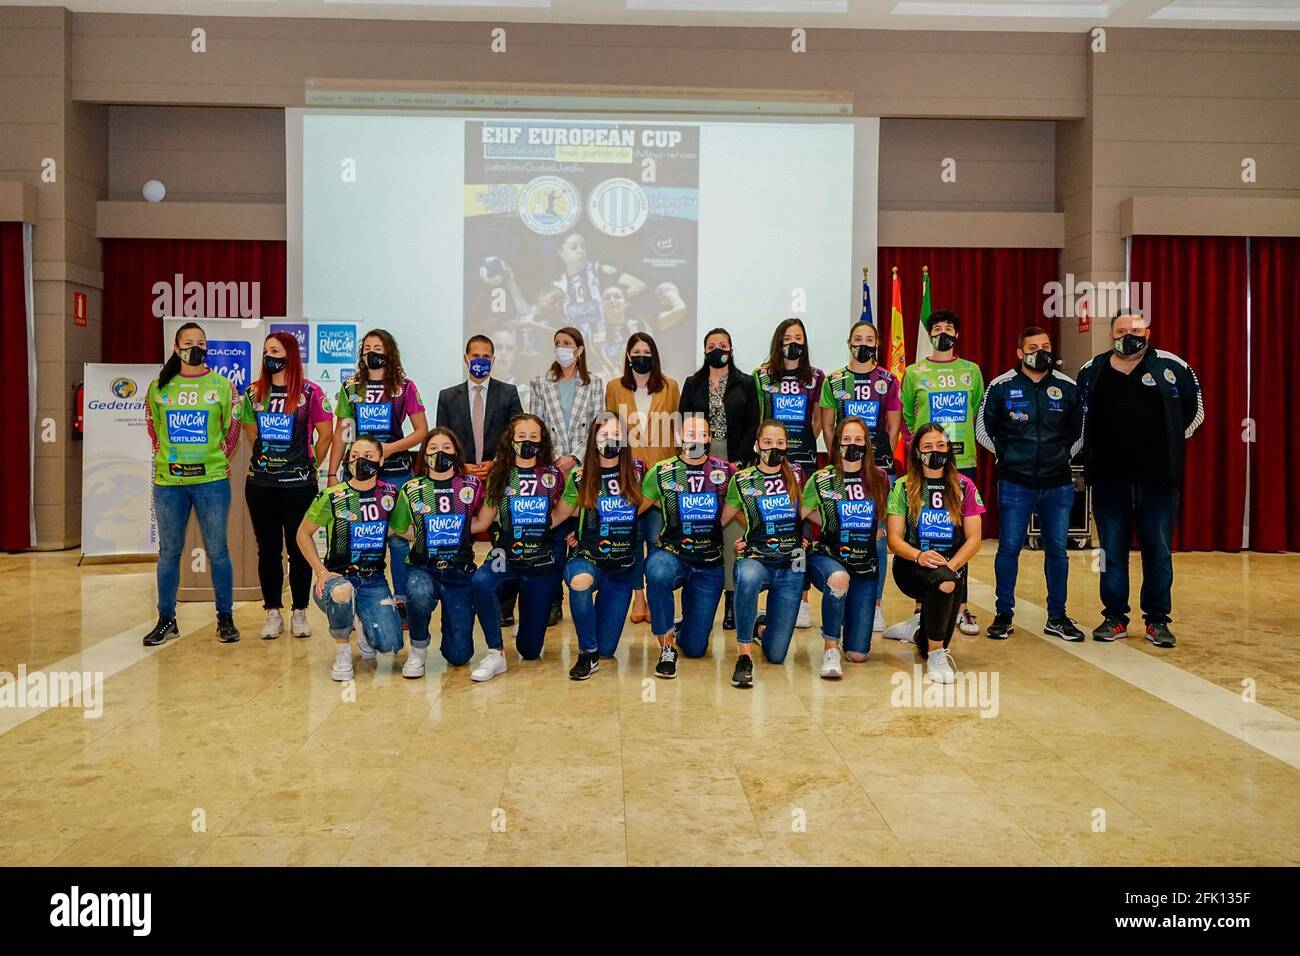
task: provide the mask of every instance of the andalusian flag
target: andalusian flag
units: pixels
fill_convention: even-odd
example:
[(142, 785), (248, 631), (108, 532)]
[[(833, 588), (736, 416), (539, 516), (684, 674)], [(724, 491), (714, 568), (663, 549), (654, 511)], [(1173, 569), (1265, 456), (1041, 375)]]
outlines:
[(926, 324), (931, 312), (931, 303), (930, 280), (927, 266), (923, 266), (922, 286), (923, 286), (916, 351), (915, 355), (918, 362), (928, 358), (933, 354), (933, 350)]
[(862, 292), (862, 309), (859, 320), (861, 322), (866, 322), (875, 325), (871, 301), (867, 267), (863, 267)]

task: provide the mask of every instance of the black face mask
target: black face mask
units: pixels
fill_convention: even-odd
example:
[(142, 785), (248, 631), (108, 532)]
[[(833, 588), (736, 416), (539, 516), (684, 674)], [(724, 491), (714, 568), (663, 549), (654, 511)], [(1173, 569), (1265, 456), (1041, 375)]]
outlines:
[(850, 462), (856, 462), (862, 460), (865, 456), (866, 449), (864, 445), (852, 444), (842, 444), (840, 447), (841, 459)]
[(288, 363), (286, 358), (266, 355), (263, 360), (263, 364), (268, 371), (274, 374), (284, 371)]
[(629, 362), (632, 370), (640, 374), (649, 374), (653, 369), (654, 365), (653, 356), (643, 355), (635, 355), (629, 357)]
[(945, 332), (931, 337), (931, 342), (934, 349), (940, 352), (946, 352), (952, 350), (956, 343), (956, 336)]
[(363, 481), (368, 480), (377, 476), (381, 467), (380, 463), (368, 458), (360, 457), (349, 462), (349, 468), (355, 478)]
[(801, 359), (807, 350), (803, 343), (792, 342), (784, 345), (783, 350), (783, 354), (786, 359), (792, 361)]
[(1023, 365), (1027, 368), (1034, 371), (1046, 371), (1054, 368), (1056, 364), (1056, 359), (1053, 353), (1045, 349), (1041, 349), (1026, 354), (1022, 361)]
[(922, 452), (919, 453), (919, 458), (923, 466), (927, 468), (936, 470), (943, 469), (948, 461), (949, 455), (948, 451), (939, 451)]
[(439, 450), (432, 456), (426, 460), (432, 472), (440, 473), (446, 471), (452, 470), (457, 463), (457, 459), (455, 455)]
[(371, 370), (377, 370), (386, 366), (386, 357), (383, 353), (373, 352), (366, 353), (366, 365)]
[(608, 459), (615, 459), (619, 456), (621, 445), (616, 442), (604, 442), (598, 444), (597, 449), (598, 454), (601, 458)]
[(517, 456), (522, 459), (528, 460), (536, 457), (540, 450), (540, 443), (528, 440), (512, 442), (513, 448)]
[(1147, 341), (1145, 337), (1130, 333), (1127, 333), (1118, 338), (1113, 340), (1113, 349), (1122, 356), (1131, 357), (1137, 354), (1147, 347)]
[(706, 364), (715, 369), (720, 369), (725, 367), (730, 359), (730, 352), (723, 349), (714, 349), (705, 353), (705, 360)]
[(865, 363), (875, 358), (876, 350), (874, 346), (862, 345), (850, 346), (850, 354), (853, 360), (858, 362)]
[(758, 453), (761, 463), (770, 466), (776, 466), (782, 464), (786, 459), (787, 450), (782, 448), (772, 447), (773, 448), (760, 449)]
[(183, 348), (179, 350), (180, 360), (185, 364), (192, 367), (202, 366), (206, 360), (207, 352), (206, 348), (202, 346), (193, 346), (188, 348)]
[(701, 442), (693, 442), (683, 444), (682, 449), (682, 457), (691, 459), (703, 457), (707, 452), (707, 446)]

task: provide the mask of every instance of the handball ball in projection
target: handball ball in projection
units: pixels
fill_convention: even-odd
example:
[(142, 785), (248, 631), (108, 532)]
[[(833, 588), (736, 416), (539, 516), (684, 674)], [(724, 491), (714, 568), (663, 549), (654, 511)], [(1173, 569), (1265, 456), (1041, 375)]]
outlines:
[(154, 179), (146, 182), (143, 187), (142, 191), (144, 199), (149, 202), (154, 203), (161, 202), (164, 198), (166, 193), (166, 189), (163, 183), (158, 180)]
[(500, 257), (490, 256), (484, 259), (482, 265), (488, 278), (496, 278), (502, 275), (505, 267), (504, 261)]

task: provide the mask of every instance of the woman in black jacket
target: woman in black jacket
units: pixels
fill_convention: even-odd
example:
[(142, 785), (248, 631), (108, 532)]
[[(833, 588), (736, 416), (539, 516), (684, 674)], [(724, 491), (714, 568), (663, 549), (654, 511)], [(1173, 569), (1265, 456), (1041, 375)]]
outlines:
[[(728, 460), (737, 468), (752, 464), (755, 456), (754, 448), (759, 418), (752, 377), (735, 368), (730, 333), (718, 327), (707, 333), (704, 340), (704, 361), (700, 369), (685, 380), (681, 388), (680, 413), (702, 413), (709, 417), (712, 440), (709, 454)], [(724, 525), (725, 606), (723, 628), (729, 630), (734, 629), (734, 571), (736, 556), (734, 545), (744, 532), (737, 521)]]

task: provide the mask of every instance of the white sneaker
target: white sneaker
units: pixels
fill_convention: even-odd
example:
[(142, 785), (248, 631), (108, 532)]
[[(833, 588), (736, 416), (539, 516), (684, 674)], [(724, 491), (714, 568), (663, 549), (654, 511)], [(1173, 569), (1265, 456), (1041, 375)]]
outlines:
[(884, 638), (905, 642), (912, 642), (920, 624), (920, 615), (918, 611), (911, 617), (884, 630), (883, 634)]
[(501, 650), (491, 648), (471, 673), (471, 680), (477, 682), (485, 682), (498, 675), (506, 673), (507, 667), (505, 656)]
[(422, 678), (425, 674), (427, 652), (428, 648), (411, 647), (402, 669), (402, 676), (406, 678)]
[(950, 684), (955, 683), (955, 672), (952, 666), (951, 657), (947, 649), (942, 648), (928, 653), (926, 675), (933, 683)]
[(290, 629), (293, 637), (298, 638), (307, 638), (312, 636), (312, 631), (307, 621), (305, 609), (294, 609), (291, 614)]
[(350, 644), (342, 643), (337, 645), (336, 658), (331, 670), (331, 676), (334, 681), (344, 682), (352, 680), (354, 676), (351, 648)]
[(801, 629), (806, 629), (812, 627), (810, 608), (807, 601), (801, 601), (797, 617), (795, 627)]
[(972, 636), (979, 634), (979, 626), (975, 616), (968, 608), (960, 611), (958, 618), (957, 625), (961, 633)]
[(839, 647), (831, 647), (824, 651), (822, 668), (820, 676), (824, 679), (842, 679), (841, 656)]
[(279, 609), (272, 609), (267, 610), (267, 620), (260, 633), (261, 638), (265, 640), (270, 640), (278, 638), (283, 631), (283, 620)]
[(358, 649), (363, 659), (368, 661), (375, 660), (377, 653), (373, 647), (368, 642), (365, 635), (364, 627), (358, 618), (354, 620), (354, 628), (357, 635), (357, 643)]
[(877, 605), (875, 609), (873, 628), (873, 633), (882, 633), (885, 629), (885, 620), (881, 606)]

